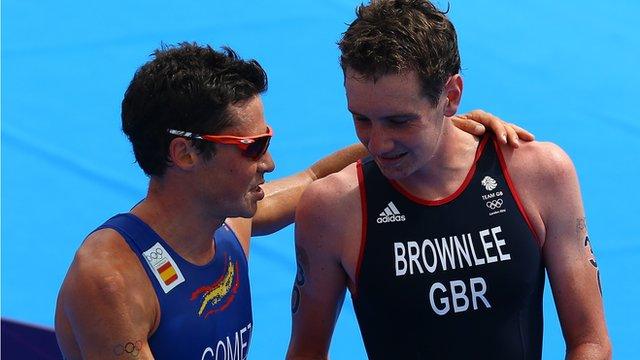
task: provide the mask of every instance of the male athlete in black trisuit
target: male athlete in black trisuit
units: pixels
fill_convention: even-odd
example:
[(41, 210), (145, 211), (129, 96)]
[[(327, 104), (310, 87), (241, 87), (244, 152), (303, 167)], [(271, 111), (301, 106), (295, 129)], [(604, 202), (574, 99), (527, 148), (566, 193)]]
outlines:
[[(354, 304), (366, 347), (372, 358), (395, 358), (410, 359), (446, 357), (460, 359), (480, 357), (495, 359), (540, 358), (542, 334), (542, 296), (544, 284), (544, 271), (539, 244), (526, 216), (520, 212), (520, 203), (504, 167), (500, 148), (489, 135), (480, 141), (471, 169), (460, 187), (450, 196), (436, 201), (419, 198), (406, 191), (400, 183), (387, 179), (372, 159), (356, 166), (362, 189), (361, 201), (367, 226), (363, 228), (362, 256), (357, 271)], [(465, 346), (459, 346), (462, 338)]]
[(370, 359), (540, 359), (542, 338), (542, 298), (545, 268), (549, 276), (570, 359), (598, 359), (611, 357), (611, 348), (606, 329), (595, 263), (586, 241), (585, 217), (577, 177), (571, 159), (554, 143), (528, 142), (515, 151), (497, 143), (492, 135), (480, 138), (461, 132), (449, 120), (458, 110), (463, 88), (455, 30), (446, 16), (426, 0), (380, 0), (359, 8), (357, 19), (349, 26), (340, 43), (347, 99), (358, 136), (372, 157), (310, 185), (302, 197), (296, 213), (296, 246), (299, 269), (292, 294), (293, 328), (288, 359), (327, 359), (330, 337), (347, 288), (351, 293), (367, 353)]

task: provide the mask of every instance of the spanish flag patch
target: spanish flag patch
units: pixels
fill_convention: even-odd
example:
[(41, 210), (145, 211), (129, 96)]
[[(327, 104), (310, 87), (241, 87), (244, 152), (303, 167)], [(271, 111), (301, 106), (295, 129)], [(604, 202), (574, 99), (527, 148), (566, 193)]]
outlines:
[(168, 251), (158, 242), (143, 253), (144, 257), (159, 283), (165, 293), (167, 293), (180, 284), (185, 281), (185, 279), (180, 270)]
[(166, 263), (157, 269), (159, 270), (160, 276), (166, 285), (169, 285), (178, 279), (177, 273), (176, 272), (174, 268), (170, 262)]

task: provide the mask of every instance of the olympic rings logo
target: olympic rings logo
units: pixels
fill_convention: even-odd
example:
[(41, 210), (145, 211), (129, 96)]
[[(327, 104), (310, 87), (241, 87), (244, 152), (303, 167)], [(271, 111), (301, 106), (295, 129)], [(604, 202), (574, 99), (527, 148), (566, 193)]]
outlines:
[(124, 355), (125, 353), (132, 357), (137, 357), (142, 349), (142, 343), (143, 342), (139, 341), (134, 342), (128, 342), (125, 344), (120, 344), (114, 347), (113, 350), (114, 355), (119, 356)]
[(146, 254), (145, 255), (145, 256), (149, 262), (154, 262), (158, 260), (160, 260), (164, 258), (163, 249), (161, 248), (156, 248), (156, 249)]
[(488, 201), (487, 200), (486, 205), (489, 209), (494, 210), (502, 207), (503, 203), (503, 200), (501, 199), (498, 199), (494, 200)]

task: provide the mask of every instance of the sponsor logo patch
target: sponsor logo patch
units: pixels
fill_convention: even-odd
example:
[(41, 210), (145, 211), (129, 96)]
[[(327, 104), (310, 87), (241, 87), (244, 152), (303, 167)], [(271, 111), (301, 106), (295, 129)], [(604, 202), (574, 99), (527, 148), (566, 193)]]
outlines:
[(378, 224), (394, 222), (403, 222), (407, 219), (404, 217), (393, 203), (393, 202), (389, 202), (388, 204), (379, 215), (376, 221)]
[(169, 292), (178, 285), (184, 282), (185, 279), (177, 265), (170, 255), (162, 245), (158, 242), (143, 253), (143, 255), (148, 264), (165, 293)]

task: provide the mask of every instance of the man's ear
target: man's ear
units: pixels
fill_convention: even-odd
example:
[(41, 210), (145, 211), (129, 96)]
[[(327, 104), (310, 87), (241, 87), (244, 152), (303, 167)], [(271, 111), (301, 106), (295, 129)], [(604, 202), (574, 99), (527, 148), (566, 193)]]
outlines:
[(188, 170), (192, 168), (197, 162), (198, 158), (198, 154), (197, 149), (193, 145), (190, 140), (180, 137), (176, 137), (170, 142), (169, 147), (169, 159), (172, 164), (177, 167), (183, 170)]
[(458, 74), (454, 74), (445, 85), (444, 91), (444, 95), (446, 96), (445, 102), (444, 115), (448, 117), (455, 115), (458, 109), (461, 99), (463, 87), (463, 78)]

